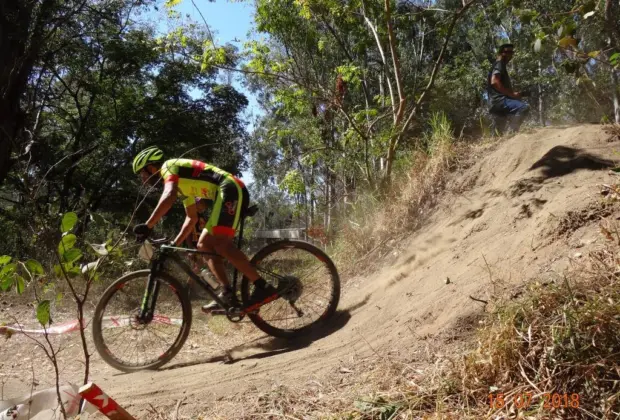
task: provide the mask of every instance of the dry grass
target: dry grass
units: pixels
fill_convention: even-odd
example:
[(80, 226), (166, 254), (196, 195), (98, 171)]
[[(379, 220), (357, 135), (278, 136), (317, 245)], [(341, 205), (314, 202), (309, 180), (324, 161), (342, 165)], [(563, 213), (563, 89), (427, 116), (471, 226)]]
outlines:
[(436, 204), (445, 185), (450, 171), (454, 169), (459, 158), (450, 126), (445, 118), (438, 116), (433, 126), (432, 132), (422, 141), (425, 147), (410, 154), (400, 165), (402, 169), (395, 171), (391, 185), (379, 196), (372, 194), (361, 194), (346, 215), (341, 218), (334, 246), (330, 253), (341, 271), (350, 272), (365, 268), (364, 262), (389, 242), (394, 242), (420, 226), (429, 210)]
[(609, 124), (604, 126), (604, 131), (610, 135), (610, 136), (608, 140), (610, 142), (616, 141), (620, 141), (620, 124)]

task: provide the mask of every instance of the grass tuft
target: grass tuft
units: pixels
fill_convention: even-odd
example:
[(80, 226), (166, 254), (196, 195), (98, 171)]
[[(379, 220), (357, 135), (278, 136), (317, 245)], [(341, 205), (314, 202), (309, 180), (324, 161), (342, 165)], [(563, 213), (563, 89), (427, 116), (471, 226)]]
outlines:
[(357, 199), (350, 207), (346, 215), (341, 215), (340, 227), (335, 234), (336, 240), (330, 254), (341, 270), (347, 272), (359, 270), (366, 268), (365, 260), (379, 251), (389, 242), (395, 241), (420, 226), (429, 209), (434, 206), (446, 184), (447, 176), (454, 165), (456, 156), (454, 139), (450, 123), (444, 114), (435, 114), (431, 120), (429, 132), (421, 139), (419, 148), (411, 153), (400, 162), (390, 185), (381, 196), (368, 193), (359, 195)]

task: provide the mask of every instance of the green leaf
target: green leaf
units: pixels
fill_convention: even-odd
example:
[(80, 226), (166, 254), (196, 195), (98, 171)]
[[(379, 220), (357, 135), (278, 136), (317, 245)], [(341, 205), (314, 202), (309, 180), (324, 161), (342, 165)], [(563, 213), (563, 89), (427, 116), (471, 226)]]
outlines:
[(98, 254), (103, 256), (108, 255), (108, 251), (106, 247), (106, 244), (96, 244), (88, 243), (93, 250)]
[(63, 297), (63, 293), (62, 292), (58, 292), (56, 296), (56, 303), (60, 303), (58, 302), (62, 301)]
[(16, 271), (17, 265), (16, 263), (12, 263), (5, 265), (0, 272), (0, 278), (2, 278), (6, 276), (10, 276)]
[(165, 7), (168, 8), (172, 8), (181, 3), (182, 0), (166, 0), (165, 3)]
[(10, 262), (12, 258), (10, 256), (4, 255), (2, 256), (0, 256), (0, 266), (2, 266)]
[(25, 286), (25, 281), (23, 277), (19, 276), (18, 275), (15, 279), (15, 282), (16, 290), (18, 294), (22, 294), (24, 292)]
[(61, 232), (64, 233), (70, 231), (74, 226), (77, 223), (78, 219), (77, 214), (74, 212), (69, 212), (65, 214), (64, 215), (61, 222)]
[(44, 270), (41, 264), (37, 261), (33, 259), (30, 259), (25, 263), (26, 267), (31, 274), (35, 274), (42, 275), (44, 274)]
[(79, 249), (75, 248), (74, 248), (67, 250), (62, 256), (63, 261), (67, 263), (72, 263), (78, 260), (82, 257), (82, 253)]
[(13, 279), (12, 276), (6, 276), (4, 277), (0, 277), (0, 288), (4, 291), (5, 291), (9, 290), (13, 283)]
[(55, 272), (56, 277), (62, 277), (63, 275), (62, 267), (58, 264), (53, 266), (54, 274)]
[(59, 244), (58, 249), (59, 253), (61, 256), (68, 250), (72, 248), (75, 244), (77, 240), (77, 237), (73, 234), (70, 234), (63, 236)]
[(106, 222), (106, 220), (100, 215), (96, 213), (90, 213), (90, 217), (92, 221), (96, 224), (100, 226), (105, 226)]
[(50, 301), (48, 300), (44, 300), (40, 302), (39, 302), (37, 306), (36, 313), (37, 320), (39, 321), (41, 325), (45, 327), (49, 322), (50, 320)]
[(80, 267), (76, 266), (74, 266), (67, 269), (66, 270), (69, 277), (73, 278), (78, 276), (81, 274), (81, 270)]

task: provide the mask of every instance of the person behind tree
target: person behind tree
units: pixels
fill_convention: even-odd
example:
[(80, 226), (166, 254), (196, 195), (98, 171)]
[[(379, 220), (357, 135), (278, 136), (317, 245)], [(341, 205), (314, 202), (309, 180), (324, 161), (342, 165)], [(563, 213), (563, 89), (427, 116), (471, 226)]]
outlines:
[(514, 48), (513, 44), (504, 44), (499, 47), (497, 58), (488, 76), (487, 90), (490, 108), (489, 112), (494, 115), (495, 129), (499, 134), (504, 134), (506, 119), (508, 117), (509, 127), (512, 132), (518, 132), (521, 124), (527, 115), (530, 107), (526, 102), (522, 101), (522, 97), (526, 95), (524, 92), (515, 92), (512, 87), (512, 83), (507, 70), (508, 63), (512, 60), (514, 53)]

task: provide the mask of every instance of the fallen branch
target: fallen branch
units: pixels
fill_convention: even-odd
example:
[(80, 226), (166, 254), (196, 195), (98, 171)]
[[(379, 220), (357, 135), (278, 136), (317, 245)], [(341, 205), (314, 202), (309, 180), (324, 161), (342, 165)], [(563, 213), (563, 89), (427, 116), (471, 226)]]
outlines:
[(470, 295), (469, 294), (469, 298), (475, 301), (480, 302), (486, 305), (488, 304), (488, 301), (476, 298)]
[(184, 401), (186, 398), (186, 396), (183, 397), (183, 398), (179, 400), (176, 406), (174, 418), (174, 420), (178, 420), (179, 409), (181, 405)]

